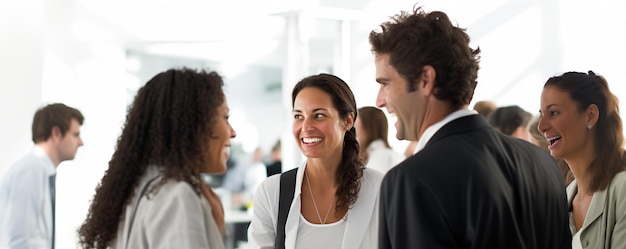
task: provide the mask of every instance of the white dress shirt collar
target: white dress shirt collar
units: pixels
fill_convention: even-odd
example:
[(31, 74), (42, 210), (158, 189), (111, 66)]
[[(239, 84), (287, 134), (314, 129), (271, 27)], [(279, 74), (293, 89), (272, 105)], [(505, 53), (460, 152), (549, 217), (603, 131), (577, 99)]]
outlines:
[(43, 166), (45, 171), (47, 175), (51, 175), (56, 174), (56, 168), (49, 155), (41, 148), (37, 146), (34, 146), (32, 153), (38, 158), (40, 158), (46, 162)]
[(460, 109), (451, 113), (443, 119), (427, 128), (422, 135), (418, 141), (414, 154), (418, 152), (423, 149), (436, 132), (442, 128), (446, 124), (456, 119), (467, 116), (471, 115), (475, 115), (479, 114), (476, 111), (467, 109)]

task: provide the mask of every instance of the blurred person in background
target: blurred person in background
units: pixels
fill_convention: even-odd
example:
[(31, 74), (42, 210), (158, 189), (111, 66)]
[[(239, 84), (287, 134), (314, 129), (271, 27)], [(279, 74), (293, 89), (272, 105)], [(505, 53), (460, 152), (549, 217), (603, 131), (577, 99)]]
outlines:
[(229, 108), (224, 94), (222, 77), (216, 72), (183, 68), (169, 70), (157, 74), (139, 89), (127, 115), (125, 124), (106, 172), (97, 188), (86, 219), (79, 229), (79, 245), (84, 248), (131, 248), (135, 249), (150, 248), (223, 248), (222, 232), (224, 228), (224, 211), (220, 200), (213, 190), (202, 181), (201, 173), (225, 173), (231, 145), (230, 141), (236, 134), (229, 122)]
[(360, 146), (361, 157), (364, 160), (366, 168), (372, 168), (384, 174), (391, 168), (401, 162), (405, 157), (393, 150), (389, 144), (388, 139), (388, 121), (383, 111), (373, 106), (367, 106), (358, 109), (358, 114), (359, 118), (356, 120), (355, 125), (357, 136)]
[(55, 230), (55, 188), (56, 170), (61, 162), (74, 159), (78, 149), (83, 143), (80, 134), (80, 126), (84, 123), (84, 118), (80, 111), (61, 103), (53, 103), (36, 110), (32, 124), (32, 140), (35, 145), (31, 152), (14, 163), (9, 169), (0, 183), (0, 248), (54, 248)]
[(277, 140), (275, 144), (273, 146), (270, 153), (270, 161), (267, 166), (267, 175), (269, 178), (269, 176), (282, 173), (282, 160), (281, 145), (281, 141)]
[(474, 110), (478, 112), (478, 114), (485, 118), (486, 118), (497, 108), (496, 104), (491, 101), (483, 100), (481, 101), (479, 101), (474, 104), (473, 109)]
[(223, 187), (230, 193), (231, 199), (231, 206), (235, 209), (246, 211), (252, 204), (253, 197), (257, 187), (261, 182), (267, 178), (267, 171), (265, 163), (263, 161), (263, 153), (261, 148), (256, 148), (251, 154), (247, 155), (248, 157), (242, 160), (232, 169), (226, 174)]
[(528, 130), (528, 124), (532, 118), (532, 114), (524, 110), (520, 107), (516, 105), (509, 106), (499, 107), (489, 114), (487, 118), (488, 122), (495, 128), (501, 132), (507, 135), (524, 140), (529, 141), (531, 140), (529, 131)]

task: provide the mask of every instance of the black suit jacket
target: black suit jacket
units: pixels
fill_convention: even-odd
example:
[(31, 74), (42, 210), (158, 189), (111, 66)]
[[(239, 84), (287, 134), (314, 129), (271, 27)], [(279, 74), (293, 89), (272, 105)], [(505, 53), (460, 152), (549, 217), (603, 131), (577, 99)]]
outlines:
[(386, 174), (381, 187), (379, 248), (423, 248), (427, 249), (448, 248), (465, 248), (550, 249), (571, 248), (571, 237), (568, 226), (568, 209), (563, 180), (555, 160), (544, 150), (525, 141), (507, 136), (494, 129), (482, 118), (477, 115), (470, 115), (451, 121), (434, 134), (424, 149), (399, 164)]

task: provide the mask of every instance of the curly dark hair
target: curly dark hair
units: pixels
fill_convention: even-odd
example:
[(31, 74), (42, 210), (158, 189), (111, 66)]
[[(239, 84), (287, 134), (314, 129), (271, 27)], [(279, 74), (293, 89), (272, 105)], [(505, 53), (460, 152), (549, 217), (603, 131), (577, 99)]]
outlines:
[[(344, 147), (338, 173), (335, 178), (340, 184), (335, 194), (337, 198), (335, 210), (340, 211), (348, 210), (356, 201), (360, 187), (360, 178), (362, 177), (365, 166), (359, 156), (360, 147), (356, 138), (356, 132), (354, 126), (345, 133), (343, 143)], [(341, 118), (348, 118), (349, 114), (353, 112), (355, 121), (357, 117), (356, 101), (350, 88), (343, 80), (336, 76), (328, 74), (319, 74), (307, 77), (298, 82), (294, 87), (292, 94), (292, 108), (296, 97), (300, 91), (306, 88), (311, 87), (319, 89), (330, 95), (333, 103), (334, 108), (338, 111)]]
[(391, 21), (381, 24), (382, 31), (372, 31), (368, 37), (374, 54), (389, 54), (389, 63), (408, 83), (407, 89), (411, 92), (416, 90), (418, 81), (422, 73), (422, 68), (428, 64), (436, 70), (436, 76), (434, 88), (434, 96), (441, 100), (448, 101), (455, 107), (459, 107), (469, 104), (473, 96), (476, 85), (477, 74), (479, 67), (479, 60), (480, 48), (474, 49), (469, 47), (470, 39), (464, 29), (454, 26), (445, 13), (437, 11), (427, 13), (420, 7), (415, 7), (412, 14), (404, 11), (397, 15), (391, 17)]
[(197, 194), (201, 194), (200, 186), (201, 182), (200, 173), (205, 164), (209, 143), (212, 136), (210, 128), (217, 118), (218, 108), (225, 100), (222, 77), (215, 72), (199, 71), (183, 68), (170, 70), (158, 74), (151, 79), (139, 90), (127, 115), (123, 131), (117, 142), (116, 149), (109, 163), (109, 167), (96, 189), (96, 193), (91, 203), (87, 218), (79, 229), (79, 244), (84, 248), (107, 248), (116, 235), (119, 223), (136, 187), (147, 168), (157, 165), (162, 167), (162, 179), (149, 192), (153, 192), (168, 179), (187, 182), (193, 187)]
[(626, 153), (623, 148), (624, 142), (623, 128), (619, 110), (618, 98), (609, 90), (608, 83), (604, 77), (597, 75), (593, 72), (589, 70), (588, 74), (580, 72), (567, 72), (560, 76), (552, 77), (544, 84), (544, 88), (549, 87), (554, 87), (568, 93), (571, 99), (577, 103), (578, 107), (581, 112), (587, 109), (590, 105), (595, 104), (598, 108), (599, 114), (595, 130), (595, 142), (594, 146), (596, 156), (588, 167), (587, 172), (591, 177), (590, 190), (593, 191), (604, 190), (616, 174), (626, 169)]

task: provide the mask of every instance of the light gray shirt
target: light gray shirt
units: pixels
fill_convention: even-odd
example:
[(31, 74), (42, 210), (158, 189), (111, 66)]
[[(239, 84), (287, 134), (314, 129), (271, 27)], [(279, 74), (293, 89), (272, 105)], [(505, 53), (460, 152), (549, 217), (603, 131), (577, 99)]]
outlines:
[(53, 186), (50, 182), (50, 177), (56, 174), (56, 168), (47, 154), (41, 149), (35, 146), (30, 153), (21, 158), (12, 165), (0, 183), (0, 248), (22, 249), (33, 248), (52, 248), (53, 227), (52, 222), (52, 203), (51, 194)]

